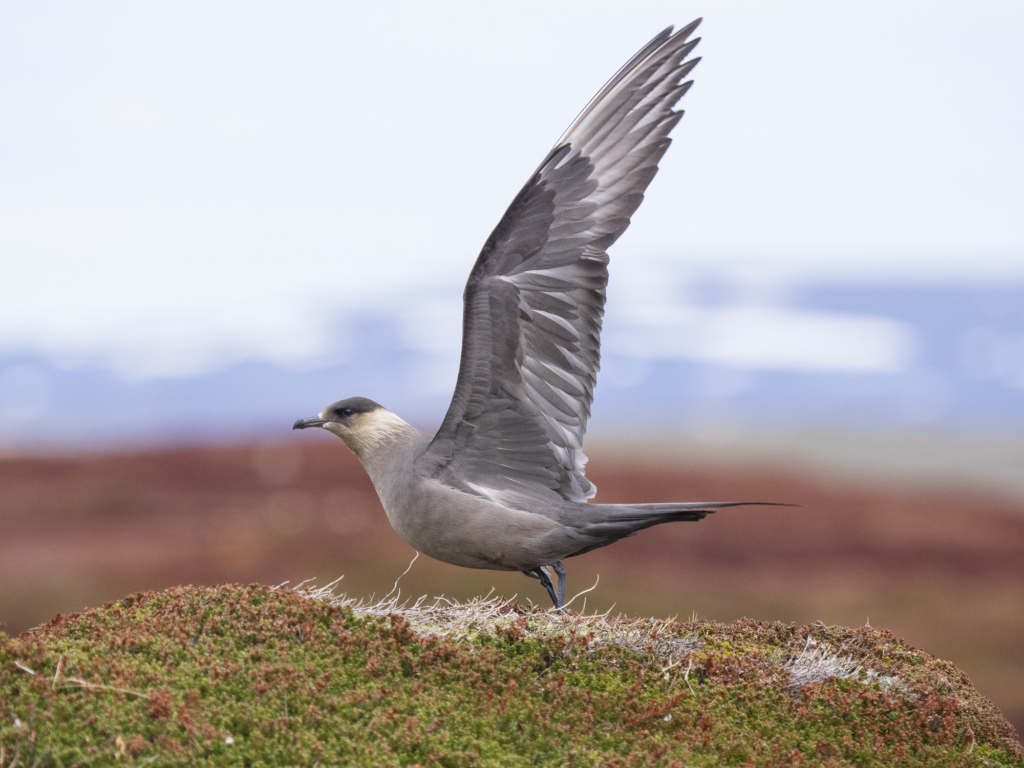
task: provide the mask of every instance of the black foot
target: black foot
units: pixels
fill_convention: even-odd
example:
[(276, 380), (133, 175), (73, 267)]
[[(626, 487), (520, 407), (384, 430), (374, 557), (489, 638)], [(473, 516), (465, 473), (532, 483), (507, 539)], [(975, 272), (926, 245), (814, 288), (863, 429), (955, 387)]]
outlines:
[(540, 580), (542, 585), (546, 589), (554, 604), (557, 613), (561, 614), (564, 613), (564, 580), (565, 572), (561, 562), (557, 562), (553, 567), (559, 579), (559, 587), (557, 593), (551, 580), (543, 566), (521, 572), (526, 576)]

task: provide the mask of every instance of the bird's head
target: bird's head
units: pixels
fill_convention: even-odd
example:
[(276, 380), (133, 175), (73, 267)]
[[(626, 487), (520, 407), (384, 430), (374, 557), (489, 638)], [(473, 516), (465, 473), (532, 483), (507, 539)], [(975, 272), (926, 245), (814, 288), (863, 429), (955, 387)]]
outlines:
[(325, 429), (340, 437), (353, 452), (361, 458), (368, 452), (410, 431), (411, 427), (403, 420), (374, 401), (361, 397), (353, 397), (333, 403), (314, 417), (296, 420), (292, 429), (304, 429), (314, 427)]

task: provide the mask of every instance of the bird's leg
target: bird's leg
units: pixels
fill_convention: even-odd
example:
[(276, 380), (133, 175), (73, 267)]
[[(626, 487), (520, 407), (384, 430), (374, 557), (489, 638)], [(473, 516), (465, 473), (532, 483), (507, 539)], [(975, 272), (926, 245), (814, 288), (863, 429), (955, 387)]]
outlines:
[(533, 578), (539, 579), (551, 598), (558, 613), (562, 613), (562, 604), (559, 600), (553, 584), (544, 567), (539, 567), (526, 571), (522, 571), (523, 574)]
[(541, 579), (537, 572), (538, 569), (533, 569), (528, 571), (521, 571), (522, 574), (534, 579)]
[(561, 561), (556, 561), (552, 567), (558, 578), (558, 598), (557, 607), (561, 610), (565, 604), (565, 583), (566, 575), (564, 566)]

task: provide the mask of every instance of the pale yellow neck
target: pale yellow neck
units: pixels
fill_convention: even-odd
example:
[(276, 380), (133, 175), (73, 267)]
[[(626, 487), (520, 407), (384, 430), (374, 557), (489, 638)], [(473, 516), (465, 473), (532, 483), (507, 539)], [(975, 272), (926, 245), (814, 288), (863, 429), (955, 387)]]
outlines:
[(373, 461), (383, 453), (394, 447), (396, 442), (405, 444), (415, 433), (415, 429), (401, 418), (386, 409), (380, 409), (360, 415), (353, 427), (340, 435), (349, 447), (365, 465), (369, 461)]

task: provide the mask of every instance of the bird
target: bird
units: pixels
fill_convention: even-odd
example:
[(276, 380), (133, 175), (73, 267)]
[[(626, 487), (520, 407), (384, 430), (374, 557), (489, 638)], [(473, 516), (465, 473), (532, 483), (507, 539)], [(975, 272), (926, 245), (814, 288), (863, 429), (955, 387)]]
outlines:
[(688, 57), (701, 39), (692, 36), (701, 18), (675, 32), (670, 25), (645, 45), (612, 77), (580, 113), (519, 191), (486, 241), (470, 273), (464, 292), (461, 361), (452, 402), (437, 432), (431, 437), (369, 398), (354, 397), (335, 402), (313, 417), (296, 420), (292, 429), (321, 428), (339, 436), (365, 467), (394, 530), (415, 550), (443, 562), (468, 568), (520, 572), (541, 582), (559, 613), (565, 612), (565, 560), (608, 545), (650, 527), (675, 521), (698, 521), (718, 509), (761, 502), (592, 503), (597, 488), (586, 478), (583, 447), (600, 361), (600, 338), (608, 278), (608, 250), (626, 229), (671, 142), (669, 135), (684, 113), (674, 108), (694, 82), (685, 78), (701, 59)]

